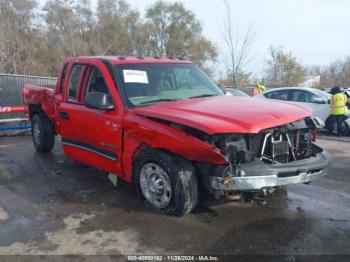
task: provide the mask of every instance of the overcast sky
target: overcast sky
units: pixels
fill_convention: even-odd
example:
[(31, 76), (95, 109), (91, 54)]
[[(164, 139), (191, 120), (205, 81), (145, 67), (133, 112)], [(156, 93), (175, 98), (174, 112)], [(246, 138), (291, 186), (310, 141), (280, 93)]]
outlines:
[[(269, 45), (283, 45), (286, 49), (290, 50), (304, 63), (309, 65), (314, 64), (326, 64), (339, 58), (350, 55), (350, 1), (346, 0), (229, 0), (232, 10), (232, 14), (234, 21), (240, 24), (242, 29), (246, 28), (251, 23), (253, 23), (257, 35), (257, 39), (253, 47), (253, 58), (248, 68), (252, 70), (257, 74), (261, 73), (264, 61), (267, 51)], [(221, 51), (224, 47), (222, 39), (222, 20), (225, 13), (225, 8), (220, 0), (182, 0), (186, 7), (193, 11), (197, 17), (203, 24), (204, 34), (214, 42)], [(141, 11), (143, 10), (154, 1), (150, 0), (131, 0), (130, 3)], [(226, 60), (223, 53), (220, 61)]]
[[(308, 65), (316, 64), (323, 65), (342, 57), (350, 55), (350, 1), (346, 0), (227, 0), (231, 3), (233, 20), (240, 25), (242, 29), (247, 28), (249, 23), (253, 23), (257, 35), (257, 39), (252, 50), (253, 58), (247, 68), (258, 74), (261, 74), (268, 47), (270, 44), (276, 46), (281, 45), (290, 50), (298, 57), (301, 62)], [(221, 55), (220, 60), (221, 64), (227, 62), (223, 51), (224, 47), (222, 36), (222, 20), (225, 13), (225, 8), (220, 0), (181, 0), (187, 8), (194, 12), (203, 25), (204, 34), (219, 48)], [(136, 8), (142, 13), (144, 13), (145, 8), (155, 2), (155, 0), (127, 0), (131, 5)], [(93, 6), (95, 8), (97, 0), (92, 0)]]

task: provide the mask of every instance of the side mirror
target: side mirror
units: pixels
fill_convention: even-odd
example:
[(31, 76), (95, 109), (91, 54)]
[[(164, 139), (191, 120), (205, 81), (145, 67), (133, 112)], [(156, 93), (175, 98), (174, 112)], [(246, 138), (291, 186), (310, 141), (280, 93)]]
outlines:
[(227, 93), (227, 91), (225, 86), (221, 84), (217, 84), (217, 85), (221, 91), (225, 94)]
[(112, 110), (115, 108), (113, 104), (109, 101), (107, 94), (102, 92), (89, 92), (86, 97), (85, 100), (85, 105), (89, 108), (104, 110)]
[(327, 103), (324, 99), (317, 97), (316, 97), (312, 99), (312, 103), (321, 104), (326, 104)]

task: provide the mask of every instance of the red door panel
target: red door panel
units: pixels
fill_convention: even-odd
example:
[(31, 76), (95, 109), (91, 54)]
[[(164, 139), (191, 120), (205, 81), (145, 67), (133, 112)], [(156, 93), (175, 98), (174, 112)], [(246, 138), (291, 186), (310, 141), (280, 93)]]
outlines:
[(68, 128), (61, 128), (66, 130), (65, 134), (62, 137), (62, 141), (66, 154), (75, 159), (98, 168), (117, 174), (121, 174), (121, 168), (120, 164), (121, 154), (121, 143), (122, 129), (120, 125), (121, 121), (119, 121), (114, 113), (100, 110), (87, 108), (83, 105), (69, 105), (65, 104), (61, 108), (68, 112), (69, 116), (67, 123)]
[[(87, 108), (84, 104), (85, 90), (88, 92), (89, 82), (92, 86), (94, 81), (89, 80), (89, 76), (92, 71), (98, 72), (97, 77), (104, 77), (105, 87), (105, 92), (109, 92), (114, 100), (117, 93), (109, 75), (105, 75), (110, 73), (101, 65), (92, 65), (86, 64), (78, 77), (74, 65), (72, 66), (70, 79), (67, 84), (66, 98), (64, 102), (59, 105), (57, 109), (58, 126), (62, 139), (63, 147), (66, 154), (70, 157), (86, 164), (118, 175), (122, 175), (121, 161), (122, 147), (121, 149), (122, 139), (122, 129), (121, 125), (122, 109), (117, 106), (111, 111)], [(76, 89), (75, 95), (76, 99), (68, 96), (74, 92), (70, 92), (69, 88)], [(75, 87), (76, 83), (79, 86)]]

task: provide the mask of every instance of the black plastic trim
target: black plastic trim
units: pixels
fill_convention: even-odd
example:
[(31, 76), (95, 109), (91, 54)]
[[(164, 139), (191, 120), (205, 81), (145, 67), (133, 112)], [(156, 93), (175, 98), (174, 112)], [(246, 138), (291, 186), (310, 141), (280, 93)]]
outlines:
[(89, 144), (71, 139), (67, 138), (62, 138), (62, 143), (65, 145), (67, 145), (75, 147), (89, 151), (97, 154), (109, 159), (114, 160), (114, 161), (118, 159), (118, 157), (117, 153), (110, 151), (107, 150), (99, 147), (93, 146)]
[(116, 64), (115, 66), (110, 60), (100, 58), (99, 60), (104, 63), (108, 70), (112, 78), (116, 88), (122, 100), (124, 105), (127, 105), (127, 102), (124, 91), (122, 87), (122, 82), (121, 82), (117, 73), (115, 69)]

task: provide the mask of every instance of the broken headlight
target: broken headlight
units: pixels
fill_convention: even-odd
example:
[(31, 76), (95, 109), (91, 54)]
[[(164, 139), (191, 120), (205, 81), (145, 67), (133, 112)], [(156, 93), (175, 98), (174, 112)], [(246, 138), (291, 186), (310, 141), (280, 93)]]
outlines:
[(230, 135), (223, 134), (225, 135), (220, 135), (213, 137), (212, 142), (213, 145), (218, 148), (221, 152), (226, 158), (229, 163), (236, 165), (242, 163), (249, 162), (253, 161), (255, 157), (255, 153), (249, 151), (247, 146), (247, 142), (244, 136), (239, 134), (228, 134)]

